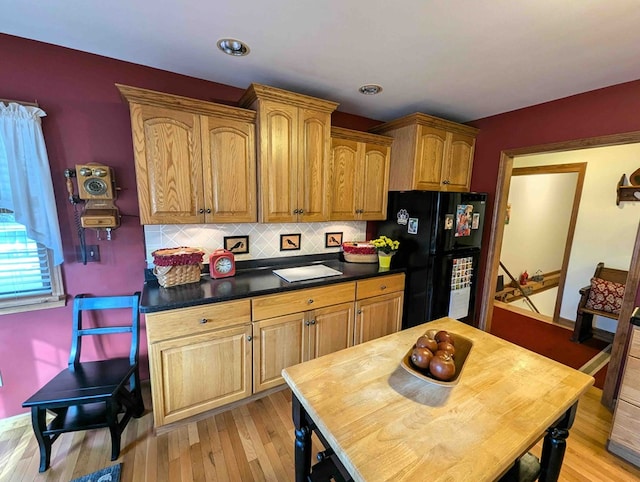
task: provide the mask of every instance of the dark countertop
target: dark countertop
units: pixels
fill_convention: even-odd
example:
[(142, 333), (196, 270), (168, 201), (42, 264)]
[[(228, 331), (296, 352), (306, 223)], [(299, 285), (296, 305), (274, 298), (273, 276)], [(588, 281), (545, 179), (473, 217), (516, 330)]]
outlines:
[[(203, 274), (200, 282), (166, 288), (160, 287), (153, 275), (147, 277), (142, 293), (140, 308), (140, 313), (149, 313), (251, 297), (287, 291), (321, 286), (390, 274), (404, 272), (404, 269), (380, 269), (377, 263), (350, 263), (342, 261), (337, 255), (313, 255), (288, 258), (282, 258), (252, 262), (236, 262), (236, 276), (220, 279), (213, 279), (208, 274)], [(342, 272), (342, 275), (290, 283), (272, 273), (273, 269), (310, 265), (311, 264), (322, 264)]]

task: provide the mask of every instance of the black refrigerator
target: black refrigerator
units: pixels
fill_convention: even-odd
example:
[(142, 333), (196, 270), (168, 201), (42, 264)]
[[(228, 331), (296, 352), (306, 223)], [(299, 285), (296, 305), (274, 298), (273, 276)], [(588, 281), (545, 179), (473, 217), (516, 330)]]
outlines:
[(387, 220), (378, 224), (378, 233), (400, 241), (399, 249), (392, 259), (392, 267), (402, 267), (406, 269), (403, 328), (407, 328), (445, 316), (449, 316), (469, 324), (474, 322), (476, 292), (481, 244), (487, 198), (486, 193), (463, 193), (420, 191), (389, 192)]

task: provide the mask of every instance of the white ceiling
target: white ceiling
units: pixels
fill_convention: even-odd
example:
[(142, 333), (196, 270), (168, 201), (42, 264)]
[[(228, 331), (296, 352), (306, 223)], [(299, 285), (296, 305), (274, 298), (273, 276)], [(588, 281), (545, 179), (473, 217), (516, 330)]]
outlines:
[[(339, 110), (384, 121), (418, 111), (464, 122), (640, 78), (640, 0), (357, 0), (248, 0), (241, 2), (214, 0), (59, 0), (0, 0), (0, 32), (37, 40), (243, 88), (253, 81), (340, 102)], [(217, 40), (227, 37), (243, 40), (252, 49), (248, 57), (230, 57), (216, 49)], [(380, 83), (385, 91), (374, 97), (357, 93), (360, 84)]]

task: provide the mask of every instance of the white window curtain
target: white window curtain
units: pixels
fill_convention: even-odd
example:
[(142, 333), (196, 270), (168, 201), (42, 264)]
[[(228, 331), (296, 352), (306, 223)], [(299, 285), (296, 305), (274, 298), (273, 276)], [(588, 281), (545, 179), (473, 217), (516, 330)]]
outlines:
[(0, 207), (13, 211), (16, 222), (25, 226), (28, 237), (50, 249), (53, 254), (54, 266), (63, 263), (63, 253), (56, 207), (49, 163), (41, 127), (41, 118), (47, 115), (41, 108), (12, 103), (5, 104), (0, 101)]

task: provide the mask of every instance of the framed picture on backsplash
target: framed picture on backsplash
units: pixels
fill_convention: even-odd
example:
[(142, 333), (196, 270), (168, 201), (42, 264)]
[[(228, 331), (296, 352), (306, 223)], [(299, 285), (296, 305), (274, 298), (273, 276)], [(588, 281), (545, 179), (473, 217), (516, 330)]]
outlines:
[(343, 233), (341, 232), (326, 232), (325, 235), (325, 248), (339, 247), (342, 245)]
[(225, 249), (235, 254), (244, 254), (249, 252), (249, 235), (245, 236), (225, 236), (223, 239), (224, 250)]
[(296, 250), (300, 250), (301, 238), (301, 234), (280, 234), (280, 251)]

